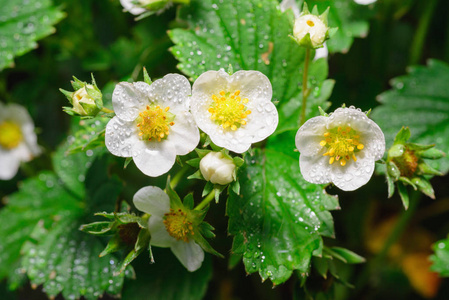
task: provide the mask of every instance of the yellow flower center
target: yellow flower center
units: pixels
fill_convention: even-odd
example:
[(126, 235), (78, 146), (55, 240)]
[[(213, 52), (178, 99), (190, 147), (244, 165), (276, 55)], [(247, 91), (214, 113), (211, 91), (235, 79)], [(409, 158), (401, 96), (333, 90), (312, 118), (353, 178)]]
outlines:
[(22, 142), (23, 138), (23, 136), (20, 127), (15, 123), (9, 121), (5, 121), (1, 123), (0, 124), (0, 146), (7, 149), (11, 149), (15, 148)]
[(192, 223), (188, 219), (187, 214), (180, 209), (176, 211), (170, 208), (170, 212), (165, 214), (163, 222), (169, 235), (177, 239), (177, 240), (181, 240), (188, 243), (188, 235), (194, 235), (193, 227)]
[(168, 136), (170, 131), (170, 126), (174, 125), (173, 121), (176, 116), (169, 112), (169, 106), (163, 109), (159, 106), (152, 107), (147, 105), (145, 110), (139, 114), (139, 116), (136, 120), (137, 126), (140, 130), (139, 135), (144, 140), (149, 140), (147, 141), (155, 140), (160, 141)]
[(242, 125), (246, 125), (247, 121), (245, 120), (250, 113), (251, 115), (251, 111), (244, 105), (248, 103), (248, 98), (241, 99), (239, 89), (233, 93), (221, 91), (218, 96), (216, 95), (212, 95), (213, 102), (211, 104), (208, 110), (211, 114), (210, 118), (218, 124), (224, 129), (230, 129), (234, 131), (241, 127)]
[(322, 156), (330, 156), (329, 163), (333, 165), (334, 161), (339, 161), (341, 166), (345, 166), (346, 164), (351, 158), (355, 161), (357, 161), (355, 154), (364, 149), (364, 145), (359, 142), (359, 133), (350, 127), (348, 126), (344, 128), (338, 127), (331, 129), (324, 133), (324, 139), (320, 143), (321, 146), (327, 148), (327, 151)]
[(313, 27), (315, 25), (313, 21), (311, 20), (309, 20), (306, 22), (308, 26), (309, 25), (311, 27)]

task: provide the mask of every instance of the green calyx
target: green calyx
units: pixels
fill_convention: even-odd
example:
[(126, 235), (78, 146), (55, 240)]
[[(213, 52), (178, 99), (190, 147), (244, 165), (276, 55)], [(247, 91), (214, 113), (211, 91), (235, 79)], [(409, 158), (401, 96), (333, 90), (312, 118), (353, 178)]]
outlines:
[(71, 92), (61, 89), (60, 90), (67, 98), (72, 106), (73, 107), (63, 107), (63, 110), (70, 115), (80, 116), (85, 117), (95, 117), (103, 108), (102, 94), (96, 83), (94, 78), (92, 74), (92, 84), (85, 82), (81, 81), (75, 77), (71, 82), (74, 92)]
[[(431, 198), (435, 198), (434, 193), (431, 183), (429, 181), (429, 177), (436, 175), (442, 175), (442, 173), (428, 165), (425, 159), (435, 160), (444, 157), (446, 153), (434, 148), (434, 144), (427, 145), (411, 143), (406, 142), (410, 139), (411, 135), (410, 131), (408, 127), (403, 127), (398, 133), (395, 138), (393, 146), (388, 151), (388, 155), (386, 163), (387, 175), (388, 179), (398, 183), (411, 186), (416, 190), (420, 191)], [(405, 192), (404, 187), (401, 193)], [(394, 193), (389, 193), (390, 196)]]

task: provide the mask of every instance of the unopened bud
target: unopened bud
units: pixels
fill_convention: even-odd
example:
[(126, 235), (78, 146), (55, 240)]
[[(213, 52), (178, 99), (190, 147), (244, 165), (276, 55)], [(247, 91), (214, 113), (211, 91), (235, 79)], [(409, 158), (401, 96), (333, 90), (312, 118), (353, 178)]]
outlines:
[(200, 170), (202, 175), (206, 180), (211, 182), (215, 184), (225, 185), (230, 183), (235, 180), (235, 169), (236, 167), (232, 159), (226, 157), (220, 152), (210, 152), (200, 160)]
[(326, 39), (326, 36), (329, 29), (319, 17), (311, 14), (303, 15), (296, 19), (294, 26), (293, 34), (295, 39), (302, 45), (308, 42), (306, 35), (310, 35), (310, 41), (312, 48), (316, 48), (321, 47)]

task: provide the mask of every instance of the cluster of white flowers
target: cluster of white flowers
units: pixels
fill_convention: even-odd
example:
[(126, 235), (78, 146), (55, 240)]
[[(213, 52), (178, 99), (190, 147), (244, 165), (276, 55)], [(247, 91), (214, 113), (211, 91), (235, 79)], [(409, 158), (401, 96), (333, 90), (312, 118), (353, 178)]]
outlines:
[(22, 161), (28, 161), (41, 153), (41, 150), (37, 143), (37, 138), (34, 129), (34, 124), (30, 116), (25, 108), (16, 104), (11, 104), (5, 105), (0, 102), (0, 180), (8, 180), (14, 177), (17, 172)]
[(195, 81), (192, 93), (188, 80), (183, 76), (176, 74), (169, 74), (149, 85), (144, 82), (131, 83), (122, 82), (117, 85), (113, 93), (112, 101), (116, 116), (107, 124), (105, 140), (106, 146), (113, 155), (124, 157), (132, 157), (137, 167), (146, 175), (156, 177), (168, 172), (174, 164), (177, 155), (184, 155), (194, 150), (200, 139), (198, 127), (208, 134), (215, 144), (237, 153), (242, 153), (248, 150), (252, 143), (263, 140), (274, 132), (278, 123), (278, 113), (272, 101), (272, 90), (269, 78), (257, 71), (239, 71), (231, 76), (221, 69), (220, 71), (209, 71), (203, 74)]

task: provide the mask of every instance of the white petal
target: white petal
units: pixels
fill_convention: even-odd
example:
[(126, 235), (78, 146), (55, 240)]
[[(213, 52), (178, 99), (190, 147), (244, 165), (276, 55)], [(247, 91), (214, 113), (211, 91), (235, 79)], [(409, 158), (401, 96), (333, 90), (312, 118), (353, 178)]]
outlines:
[(364, 155), (364, 151), (360, 151), (357, 156), (357, 161), (355, 162), (351, 160), (347, 162), (345, 166), (343, 167), (339, 165), (338, 161), (334, 162), (331, 166), (331, 181), (339, 188), (344, 191), (351, 191), (355, 190), (364, 185), (369, 181), (374, 171), (374, 160), (372, 157)]
[(157, 104), (165, 107), (170, 106), (170, 111), (176, 115), (181, 112), (188, 110), (188, 98), (191, 94), (191, 87), (189, 82), (187, 78), (179, 74), (167, 74), (162, 78), (155, 81), (151, 84), (148, 95), (151, 101)]
[(193, 151), (199, 142), (200, 138), (199, 130), (190, 112), (181, 112), (176, 115), (175, 124), (170, 128), (170, 132), (166, 140), (169, 141), (174, 145), (177, 155), (184, 155)]
[[(218, 71), (208, 71), (200, 75), (195, 81), (192, 88), (192, 98), (195, 97), (195, 101), (200, 103), (207, 102), (212, 102), (212, 94), (218, 95), (220, 91), (227, 91), (229, 87), (229, 76), (222, 68)], [(207, 106), (209, 107), (209, 103)]]
[(371, 126), (369, 129), (361, 135), (362, 139), (361, 140), (365, 147), (363, 152), (369, 153), (369, 155), (373, 157), (375, 161), (381, 159), (385, 152), (385, 138), (383, 132), (377, 124), (371, 120), (367, 123)]
[(354, 0), (354, 2), (360, 5), (368, 5), (376, 2), (378, 0)]
[(188, 271), (193, 272), (200, 268), (204, 259), (204, 252), (200, 246), (192, 240), (188, 242), (178, 241), (172, 245), (171, 250)]
[(161, 217), (170, 210), (170, 201), (168, 196), (163, 190), (158, 187), (154, 186), (148, 186), (142, 188), (136, 192), (133, 198), (133, 202), (137, 209), (141, 211), (149, 214), (153, 216), (157, 216)]
[(243, 99), (248, 97), (249, 101), (247, 107), (253, 110), (257, 108), (259, 104), (264, 105), (268, 102), (270, 102), (272, 97), (272, 86), (270, 81), (267, 76), (262, 73), (258, 71), (238, 71), (231, 76), (230, 75), (229, 92), (240, 90), (240, 96)]
[(298, 18), (300, 15), (300, 10), (295, 0), (283, 0), (280, 5), (281, 11), (286, 11), (284, 10), (290, 9), (292, 10), (295, 17), (296, 18)]
[(322, 184), (331, 182), (330, 167), (329, 162), (329, 156), (316, 155), (308, 156), (301, 154), (299, 162), (300, 166), (301, 173), (305, 180), (311, 183), (318, 184)]
[(9, 180), (13, 178), (17, 172), (19, 168), (20, 164), (20, 160), (14, 155), (13, 151), (6, 151), (2, 149), (0, 149), (0, 180)]
[(159, 247), (170, 247), (178, 241), (173, 237), (169, 235), (163, 222), (163, 218), (159, 216), (155, 215), (149, 218), (148, 225), (149, 230), (151, 235), (150, 244)]
[[(121, 119), (125, 121), (131, 121), (135, 120), (139, 113), (139, 112), (143, 110), (148, 103), (148, 97), (132, 84), (127, 82), (120, 82), (115, 88), (112, 97), (112, 102), (114, 110), (117, 116)], [(143, 85), (140, 82), (139, 85)]]
[(295, 143), (297, 148), (300, 152), (302, 156), (312, 156), (322, 152), (323, 148), (319, 143), (324, 139), (323, 135), (326, 131), (326, 123), (329, 117), (319, 116), (310, 119), (303, 124), (298, 131), (295, 138)]
[(121, 5), (124, 7), (124, 10), (130, 12), (131, 14), (138, 15), (144, 13), (146, 10), (143, 8), (138, 7), (133, 4), (132, 1), (133, 0), (120, 0)]
[(155, 141), (142, 141), (134, 147), (133, 151), (136, 150), (133, 154), (133, 160), (136, 165), (144, 174), (148, 176), (155, 177), (162, 175), (169, 171), (175, 162), (176, 158), (176, 150), (173, 144), (168, 142), (167, 140), (162, 140), (161, 142)]
[(139, 144), (143, 143), (138, 136), (138, 129), (134, 121), (128, 122), (123, 120), (116, 116), (108, 122), (106, 127), (105, 138), (105, 144), (107, 148), (113, 155), (123, 157), (131, 157), (135, 153), (137, 149)]
[(332, 113), (329, 117), (327, 121), (327, 128), (330, 129), (340, 126), (349, 126), (356, 130), (360, 132), (364, 132), (369, 129), (370, 125), (369, 124), (370, 119), (366, 115), (366, 114), (359, 109), (351, 108), (339, 108)]
[(329, 52), (327, 46), (326, 42), (324, 42), (322, 48), (317, 48), (315, 52), (315, 55), (313, 60), (317, 60), (321, 58), (323, 58), (327, 59), (328, 57)]

